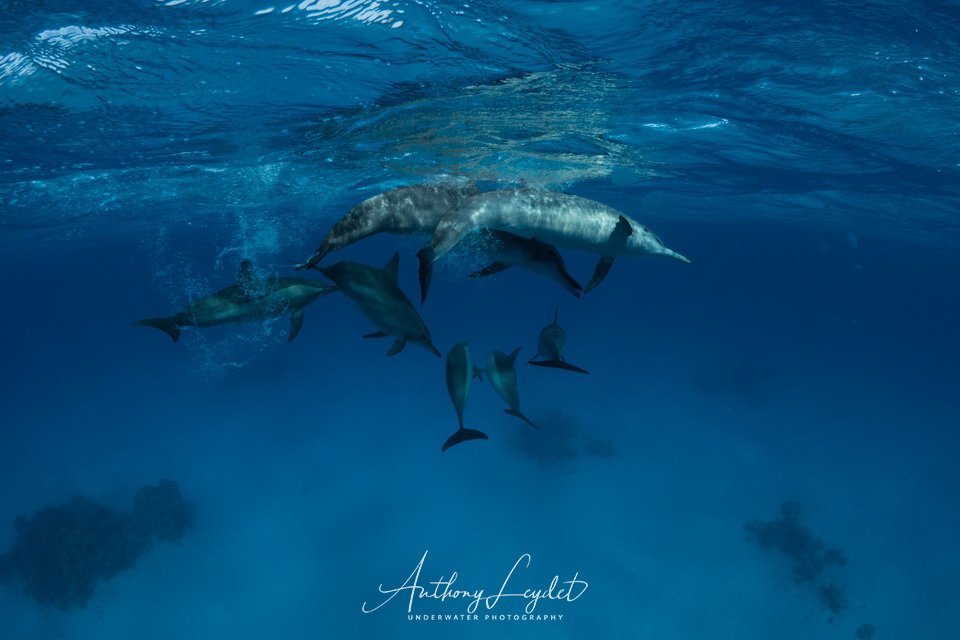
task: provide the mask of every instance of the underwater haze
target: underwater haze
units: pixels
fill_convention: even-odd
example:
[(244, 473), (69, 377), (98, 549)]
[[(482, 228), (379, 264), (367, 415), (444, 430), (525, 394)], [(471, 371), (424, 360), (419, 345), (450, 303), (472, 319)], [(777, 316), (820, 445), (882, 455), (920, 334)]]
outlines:
[[(273, 4), (268, 0), (3, 0), (0, 5), (0, 624), (3, 639), (348, 638), (853, 639), (960, 638), (960, 44), (960, 3), (953, 0), (762, 2), (582, 0), (318, 0)], [(389, 358), (390, 339), (363, 339), (378, 328), (340, 291), (309, 303), (300, 335), (289, 343), (290, 315), (182, 331), (179, 341), (135, 321), (166, 316), (237, 281), (243, 259), (264, 276), (325, 279), (318, 271), (295, 271), (342, 216), (365, 198), (408, 185), (551, 190), (600, 201), (643, 224), (692, 264), (655, 256), (619, 256), (603, 283), (579, 299), (544, 277), (516, 267), (485, 278), (466, 277), (489, 262), (468, 242), (436, 263), (430, 295), (421, 306), (416, 256), (428, 235), (377, 235), (324, 257), (322, 267), (346, 260), (382, 268), (399, 251), (399, 285), (423, 319), (442, 358), (415, 343)], [(465, 340), (475, 365), (520, 347), (516, 366), (521, 408), (539, 430), (507, 414), (487, 375), (471, 384), (463, 425), (489, 435), (440, 451), (458, 424), (445, 379), (446, 353)], [(556, 309), (567, 338), (564, 358), (590, 374), (527, 365)], [(586, 285), (599, 256), (559, 247), (571, 275)], [(467, 593), (550, 589), (550, 596), (476, 600)], [(418, 584), (388, 600), (383, 591), (409, 584), (422, 560)]]

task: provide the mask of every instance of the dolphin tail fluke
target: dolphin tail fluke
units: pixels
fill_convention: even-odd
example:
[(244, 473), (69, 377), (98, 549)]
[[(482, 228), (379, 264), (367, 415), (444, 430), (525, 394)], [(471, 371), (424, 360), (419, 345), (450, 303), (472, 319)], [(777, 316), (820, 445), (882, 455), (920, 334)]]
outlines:
[(134, 324), (138, 326), (146, 326), (156, 328), (168, 334), (174, 342), (178, 342), (181, 332), (175, 318), (171, 317), (165, 318), (153, 318), (138, 321)]
[(583, 293), (583, 288), (565, 269), (561, 275), (563, 279), (562, 283), (567, 290), (573, 295), (579, 299)]
[(539, 430), (539, 427), (535, 424), (521, 412), (519, 410), (511, 409), (504, 409), (505, 413), (519, 418), (535, 429)]
[(418, 272), (421, 294), (421, 305), (425, 302), (432, 278), (433, 267), (433, 263), (435, 256), (434, 250), (428, 246), (422, 248), (417, 254), (419, 262)]
[(460, 427), (457, 431), (446, 440), (442, 447), (441, 451), (445, 451), (449, 448), (464, 441), (479, 439), (488, 440), (488, 436), (479, 430), (467, 429)]
[(527, 363), (529, 364), (542, 367), (556, 368), (584, 374), (588, 374), (590, 372), (561, 360), (552, 360), (534, 361), (532, 360)]

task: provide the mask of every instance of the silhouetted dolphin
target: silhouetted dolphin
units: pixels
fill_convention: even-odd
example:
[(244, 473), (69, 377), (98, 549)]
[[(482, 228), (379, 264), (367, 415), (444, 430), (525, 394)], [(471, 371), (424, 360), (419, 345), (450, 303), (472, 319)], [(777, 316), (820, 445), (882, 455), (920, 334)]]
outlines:
[(382, 232), (398, 234), (421, 233), (432, 233), (440, 219), (446, 214), (458, 208), (464, 199), (480, 192), (474, 184), (464, 186), (443, 185), (402, 187), (370, 197), (354, 207), (334, 225), (312, 256), (296, 269), (310, 268), (319, 263), (330, 251), (335, 251), (372, 235)]
[(558, 307), (556, 307), (553, 322), (542, 329), (538, 337), (537, 348), (537, 357), (546, 358), (542, 360), (531, 359), (528, 364), (544, 367), (558, 368), (580, 373), (587, 374), (586, 370), (567, 363), (562, 356), (566, 339), (566, 333), (558, 323)]
[(533, 238), (524, 238), (502, 230), (492, 230), (486, 244), (486, 251), (494, 261), (477, 272), (470, 274), (471, 278), (483, 277), (495, 274), (513, 266), (517, 266), (545, 276), (559, 282), (564, 288), (575, 296), (580, 297), (583, 288), (567, 271), (562, 257), (555, 247)]
[(463, 428), (463, 415), (467, 399), (469, 395), (472, 378), (475, 376), (475, 370), (472, 364), (467, 342), (463, 342), (454, 346), (447, 355), (446, 368), (446, 382), (449, 395), (457, 413), (458, 421), (458, 430), (446, 440), (442, 447), (442, 451), (463, 441), (475, 439), (488, 439), (486, 434), (477, 430)]
[(291, 341), (298, 335), (303, 323), (303, 307), (337, 288), (320, 281), (296, 277), (256, 278), (250, 260), (242, 260), (237, 280), (234, 284), (211, 295), (192, 302), (173, 316), (165, 318), (154, 318), (137, 321), (136, 325), (155, 327), (167, 333), (176, 343), (181, 335), (180, 327), (190, 326), (205, 327), (235, 322), (271, 318), (291, 314), (291, 326), (287, 341)]
[(501, 397), (510, 407), (505, 412), (521, 419), (535, 429), (540, 429), (519, 410), (519, 395), (515, 362), (521, 347), (518, 347), (509, 355), (495, 350), (486, 363), (486, 371), (488, 379)]
[(688, 259), (663, 245), (662, 241), (645, 227), (613, 208), (582, 197), (543, 190), (499, 190), (480, 194), (466, 200), (458, 210), (452, 211), (439, 222), (430, 243), (418, 252), (421, 292), (421, 301), (425, 300), (432, 275), (432, 263), (453, 248), (468, 233), (477, 228), (505, 229), (520, 236), (532, 237), (555, 246), (582, 250), (601, 255), (592, 278), (585, 291), (589, 292), (599, 284), (609, 271), (616, 256), (647, 254), (664, 255), (689, 263)]
[(391, 336), (396, 339), (386, 355), (391, 356), (401, 352), (408, 341), (422, 345), (439, 358), (440, 353), (432, 343), (429, 331), (421, 317), (397, 284), (397, 275), (399, 256), (398, 252), (383, 269), (344, 260), (329, 267), (314, 267), (334, 282), (345, 295), (355, 302), (363, 314), (381, 330), (363, 337), (382, 337)]

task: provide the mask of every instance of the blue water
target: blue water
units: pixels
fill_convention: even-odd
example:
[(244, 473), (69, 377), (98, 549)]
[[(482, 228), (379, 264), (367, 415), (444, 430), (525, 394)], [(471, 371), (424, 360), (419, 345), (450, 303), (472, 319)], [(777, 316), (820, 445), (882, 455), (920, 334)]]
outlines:
[[(953, 2), (712, 2), (374, 0), (99, 2), (12, 0), (0, 5), (0, 417), (0, 554), (16, 542), (15, 520), (80, 495), (125, 510), (139, 487), (171, 478), (195, 509), (194, 527), (176, 544), (158, 544), (132, 567), (99, 584), (86, 606), (60, 610), (28, 598), (15, 582), (0, 587), (1, 638), (707, 638), (850, 639), (873, 623), (876, 638), (959, 638), (960, 430), (960, 4)], [(483, 280), (466, 279), (477, 261), (464, 251), (440, 263), (422, 313), (441, 352), (466, 339), (476, 360), (521, 346), (520, 363), (534, 355), (537, 335), (558, 304), (570, 361), (591, 371), (588, 376), (518, 365), (522, 409), (543, 428), (537, 434), (509, 415), (486, 381), (474, 384), (465, 423), (491, 437), (439, 452), (456, 425), (441, 361), (415, 345), (387, 359), (388, 342), (360, 339), (375, 328), (340, 294), (309, 305), (302, 334), (287, 345), (288, 319), (185, 331), (179, 344), (132, 321), (166, 314), (233, 281), (241, 258), (282, 276), (311, 253), (334, 222), (360, 200), (398, 186), (473, 179), (484, 189), (527, 185), (595, 198), (640, 220), (693, 264), (651, 257), (618, 259), (605, 283), (579, 301), (539, 276), (514, 269)], [(574, 601), (541, 602), (536, 610), (560, 621), (467, 621), (410, 621), (400, 598), (367, 615), (360, 608), (381, 598), (378, 586), (401, 586), (425, 552), (424, 582), (459, 572), (457, 586), (495, 591), (520, 554), (532, 555), (513, 586), (536, 589), (578, 574), (590, 587)], [(847, 606), (830, 612), (811, 584), (796, 584), (788, 557), (759, 548), (743, 524), (775, 520), (785, 501), (799, 502), (803, 527), (847, 559), (821, 576), (844, 591)], [(399, 250), (401, 287), (417, 299), (416, 252), (425, 238), (383, 235), (330, 255), (380, 266)], [(415, 614), (464, 614), (466, 600), (420, 601)], [(597, 257), (563, 250), (571, 273), (585, 283)], [(492, 614), (523, 614), (516, 599), (497, 604)]]

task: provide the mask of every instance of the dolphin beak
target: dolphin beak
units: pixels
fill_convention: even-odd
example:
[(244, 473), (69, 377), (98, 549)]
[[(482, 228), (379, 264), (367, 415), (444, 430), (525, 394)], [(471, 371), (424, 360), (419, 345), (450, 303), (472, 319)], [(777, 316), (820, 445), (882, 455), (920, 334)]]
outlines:
[(663, 255), (676, 259), (685, 263), (690, 264), (691, 262), (688, 258), (668, 248), (663, 247), (661, 253)]

